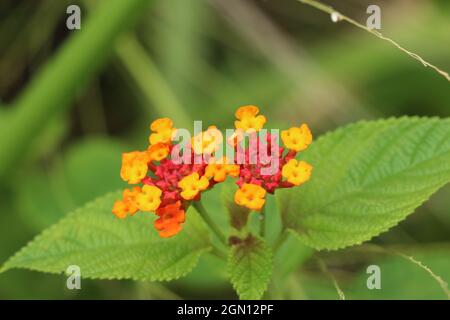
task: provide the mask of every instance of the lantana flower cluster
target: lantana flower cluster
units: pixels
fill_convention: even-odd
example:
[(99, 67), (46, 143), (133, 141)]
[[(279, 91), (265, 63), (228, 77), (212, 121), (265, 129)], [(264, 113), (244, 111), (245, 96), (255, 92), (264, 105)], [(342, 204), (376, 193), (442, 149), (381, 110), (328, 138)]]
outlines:
[[(213, 126), (193, 137), (183, 150), (182, 161), (180, 159), (181, 143), (174, 144), (174, 138), (177, 132), (172, 120), (168, 118), (156, 119), (150, 126), (149, 146), (147, 150), (124, 153), (122, 159), (121, 178), (134, 186), (123, 191), (123, 197), (115, 202), (112, 211), (115, 216), (122, 219), (135, 214), (139, 211), (153, 212), (159, 217), (153, 224), (161, 237), (166, 238), (174, 236), (181, 230), (186, 218), (186, 212), (192, 201), (199, 201), (203, 192), (226, 180), (228, 176), (234, 178), (238, 187), (233, 200), (239, 205), (254, 211), (261, 211), (265, 204), (267, 193), (272, 194), (279, 188), (288, 188), (301, 185), (311, 177), (312, 166), (304, 161), (296, 160), (297, 153), (306, 149), (312, 143), (312, 134), (306, 123), (280, 132), (284, 146), (279, 146), (279, 136), (267, 132), (261, 137), (252, 140), (251, 137), (257, 137), (266, 122), (266, 117), (260, 114), (257, 106), (242, 106), (236, 111), (235, 132), (226, 142), (234, 151), (232, 157), (220, 156), (219, 149), (223, 147), (223, 136), (217, 128)], [(246, 143), (246, 137), (248, 138), (255, 143)]]

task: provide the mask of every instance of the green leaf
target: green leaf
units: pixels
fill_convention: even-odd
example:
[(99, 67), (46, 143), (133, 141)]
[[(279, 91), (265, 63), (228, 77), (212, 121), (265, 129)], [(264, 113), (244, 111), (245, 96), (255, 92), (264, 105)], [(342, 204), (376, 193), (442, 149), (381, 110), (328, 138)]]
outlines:
[(54, 160), (50, 170), (46, 170), (41, 167), (33, 167), (28, 170), (22, 170), (19, 181), (26, 178), (27, 184), (18, 184), (16, 192), (16, 202), (25, 223), (32, 228), (39, 231), (59, 221), (65, 214), (100, 196), (127, 186), (116, 173), (120, 171), (122, 150), (126, 149), (122, 144), (114, 140), (98, 137), (91, 137), (76, 143), (68, 148), (62, 157)]
[(240, 243), (231, 247), (228, 260), (228, 272), (233, 286), (241, 299), (260, 299), (267, 288), (272, 272), (272, 254), (271, 250), (263, 240), (251, 235)]
[(290, 229), (308, 245), (318, 249), (338, 249), (366, 241), (396, 225), (425, 201), (435, 192), (450, 181), (450, 119), (404, 118), (359, 123), (348, 126), (326, 135), (313, 144), (303, 158), (314, 166), (311, 180), (301, 187), (285, 190), (280, 193), (281, 201), (284, 205), (281, 210), (285, 226)]
[(62, 273), (71, 265), (78, 265), (81, 269), (82, 278), (148, 280), (155, 281), (175, 279), (187, 274), (196, 265), (200, 255), (210, 249), (208, 232), (200, 218), (193, 208), (188, 210), (186, 222), (183, 229), (177, 236), (168, 239), (160, 238), (152, 225), (156, 215), (142, 212), (123, 220), (116, 219), (111, 211), (114, 200), (121, 197), (121, 192), (115, 192), (102, 197), (92, 202), (70, 214), (58, 223), (47, 229), (39, 236), (6, 262), (1, 271), (16, 268), (22, 268), (53, 273)]

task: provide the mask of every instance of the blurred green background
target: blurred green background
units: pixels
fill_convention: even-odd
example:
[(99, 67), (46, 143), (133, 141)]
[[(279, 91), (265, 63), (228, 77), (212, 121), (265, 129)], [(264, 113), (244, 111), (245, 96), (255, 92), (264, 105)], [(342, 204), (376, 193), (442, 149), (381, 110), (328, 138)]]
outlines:
[[(307, 121), (316, 136), (356, 120), (407, 115), (448, 117), (450, 113), (450, 82), (388, 44), (346, 23), (333, 24), (328, 15), (293, 0), (165, 0), (38, 0), (2, 0), (0, 4), (0, 264), (42, 230), (73, 209), (105, 193), (124, 186), (119, 177), (121, 152), (146, 147), (149, 123), (158, 116), (171, 116), (178, 127), (191, 127), (194, 119), (225, 128), (232, 127), (234, 110), (241, 105), (256, 104), (269, 119), (269, 127), (285, 127)], [(128, 281), (82, 281), (82, 291), (65, 289), (65, 277), (25, 271), (11, 271), (0, 275), (0, 299), (140, 299), (203, 298), (232, 299), (236, 297), (226, 279), (223, 262), (205, 256), (191, 275), (169, 284), (135, 283)], [(340, 252), (320, 254), (349, 298), (446, 298), (439, 286), (428, 273), (402, 258), (360, 250), (349, 249)], [(445, 70), (450, 70), (450, 5), (449, 1), (369, 0), (325, 1), (356, 20), (365, 22), (367, 5), (378, 4), (381, 8), (383, 33)], [(402, 246), (403, 250), (420, 259), (444, 279), (450, 282), (450, 190), (447, 186), (428, 203), (394, 229), (372, 241), (383, 246)], [(313, 299), (338, 299), (330, 279), (320, 271), (312, 253), (291, 239), (291, 248), (299, 248), (288, 267), (295, 271), (288, 277), (276, 276), (266, 298)], [(367, 291), (365, 268), (374, 263), (382, 267), (382, 290)], [(66, 7), (75, 3), (82, 8), (81, 30), (68, 31)], [(226, 224), (225, 214), (217, 192), (206, 195), (207, 206)]]

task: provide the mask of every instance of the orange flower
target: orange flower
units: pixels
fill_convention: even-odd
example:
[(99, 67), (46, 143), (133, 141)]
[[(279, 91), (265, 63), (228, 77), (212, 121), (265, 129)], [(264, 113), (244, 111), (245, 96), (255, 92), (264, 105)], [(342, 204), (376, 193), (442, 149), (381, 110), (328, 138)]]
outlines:
[(266, 194), (266, 190), (260, 186), (253, 184), (246, 183), (241, 186), (241, 188), (236, 191), (234, 199), (237, 204), (248, 208), (252, 210), (259, 211), (264, 206), (265, 202), (264, 198)]
[(141, 192), (141, 188), (138, 186), (134, 186), (131, 190), (126, 188), (123, 192), (123, 199), (127, 204), (131, 215), (132, 215), (138, 211), (138, 208), (136, 204), (136, 198)]
[(128, 153), (122, 153), (122, 166), (120, 175), (122, 179), (130, 184), (136, 184), (140, 182), (146, 176), (148, 169), (148, 163), (150, 160), (148, 153), (139, 151), (136, 151)]
[(259, 111), (258, 107), (251, 105), (249, 106), (245, 106), (241, 107), (236, 111), (235, 115), (238, 120), (235, 121), (235, 126), (237, 129), (241, 129), (247, 132), (256, 132), (262, 129), (266, 121), (266, 117), (262, 115), (258, 115)]
[(156, 213), (161, 217), (154, 222), (155, 227), (158, 231), (160, 236), (164, 238), (168, 238), (173, 236), (182, 230), (181, 224), (185, 222), (185, 212), (181, 206), (180, 200), (176, 203), (167, 205), (164, 207), (158, 209)]
[[(211, 126), (206, 130), (196, 135), (186, 144), (192, 148), (182, 149), (186, 143), (177, 145), (172, 140), (176, 131), (170, 118), (161, 118), (152, 122), (150, 126), (149, 147), (144, 151), (135, 151), (122, 154), (121, 178), (131, 184), (141, 184), (130, 189), (124, 190), (122, 198), (114, 203), (112, 210), (115, 216), (122, 219), (133, 215), (140, 210), (153, 212), (160, 217), (153, 224), (162, 238), (174, 237), (180, 231), (185, 220), (186, 210), (193, 201), (199, 201), (201, 192), (205, 191), (226, 180), (228, 176), (235, 178), (239, 188), (234, 195), (234, 201), (239, 205), (255, 211), (260, 211), (266, 203), (265, 194), (274, 194), (277, 189), (294, 187), (307, 181), (311, 177), (312, 166), (303, 161), (296, 161), (297, 153), (307, 148), (312, 142), (312, 134), (306, 124), (282, 131), (281, 138), (286, 148), (281, 148), (277, 135), (267, 132), (257, 146), (252, 143), (251, 138), (259, 136), (266, 122), (266, 117), (259, 114), (259, 107), (252, 105), (237, 108), (235, 125), (236, 129), (231, 137), (227, 137), (227, 152), (230, 148), (234, 151), (232, 159), (218, 155), (223, 145), (223, 135), (215, 126)], [(275, 166), (269, 174), (265, 169), (272, 169), (267, 167), (267, 152), (261, 153), (261, 146), (281, 151), (269, 154), (275, 156), (274, 161), (284, 166)], [(179, 157), (172, 157), (171, 150), (181, 153), (183, 160), (191, 160), (191, 162), (179, 161)]]
[(117, 218), (124, 219), (128, 214), (129, 213), (128, 208), (125, 202), (121, 200), (118, 200), (114, 203), (112, 211), (113, 213)]
[(137, 207), (135, 202), (136, 200), (136, 196), (141, 192), (141, 188), (138, 186), (136, 186), (131, 189), (125, 189), (123, 192), (123, 200), (117, 200), (114, 204), (112, 212), (119, 218), (122, 219), (129, 215), (134, 215), (138, 211), (138, 207)]
[(281, 133), (281, 137), (283, 142), (287, 148), (293, 150), (297, 152), (305, 150), (312, 142), (313, 137), (311, 132), (309, 128), (306, 124), (303, 124), (299, 127), (293, 127), (287, 130), (283, 130)]
[(164, 159), (168, 156), (169, 152), (169, 146), (165, 144), (161, 143), (156, 143), (158, 144), (151, 145), (148, 149), (149, 158), (153, 161), (153, 160), (158, 161), (160, 161)]

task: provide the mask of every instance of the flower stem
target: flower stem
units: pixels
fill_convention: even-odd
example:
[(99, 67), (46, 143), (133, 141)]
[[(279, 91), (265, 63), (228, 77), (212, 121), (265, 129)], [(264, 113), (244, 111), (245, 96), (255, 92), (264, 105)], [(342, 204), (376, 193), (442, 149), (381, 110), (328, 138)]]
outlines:
[(287, 239), (289, 236), (289, 232), (285, 229), (283, 229), (275, 242), (273, 246), (273, 251), (276, 252)]
[(205, 222), (211, 229), (216, 236), (223, 244), (227, 245), (226, 237), (225, 236), (217, 225), (211, 218), (207, 211), (203, 205), (200, 201), (194, 201), (193, 204), (194, 207), (200, 215)]
[(227, 259), (227, 254), (222, 251), (224, 250), (220, 250), (220, 249), (216, 247), (215, 246), (211, 252), (212, 255), (222, 260), (226, 261)]
[(260, 234), (263, 239), (265, 237), (266, 221), (266, 213), (265, 206), (264, 206), (261, 211), (260, 214)]

